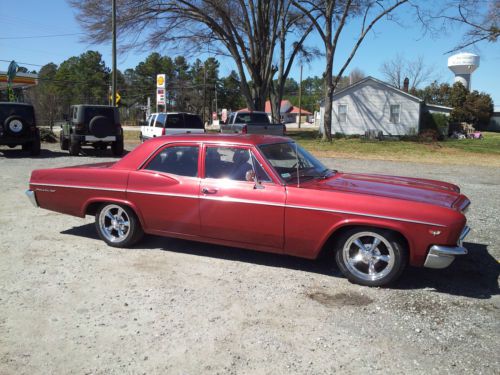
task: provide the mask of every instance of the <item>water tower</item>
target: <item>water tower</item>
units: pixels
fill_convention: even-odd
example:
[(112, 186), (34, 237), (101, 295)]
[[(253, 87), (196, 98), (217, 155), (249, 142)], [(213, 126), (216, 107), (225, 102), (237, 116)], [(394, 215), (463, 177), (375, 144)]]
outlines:
[(480, 57), (477, 55), (469, 53), (459, 53), (448, 58), (448, 68), (455, 73), (455, 82), (461, 82), (469, 91), (470, 89), (471, 74), (479, 67)]

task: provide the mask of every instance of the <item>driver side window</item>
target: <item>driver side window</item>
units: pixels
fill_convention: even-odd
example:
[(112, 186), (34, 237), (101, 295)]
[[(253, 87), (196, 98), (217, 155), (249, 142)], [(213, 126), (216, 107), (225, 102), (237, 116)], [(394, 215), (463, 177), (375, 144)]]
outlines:
[(270, 179), (252, 154), (250, 150), (246, 148), (230, 147), (220, 147), (212, 146), (206, 148), (205, 161), (205, 178), (224, 179), (228, 179), (238, 181), (246, 181), (247, 172), (253, 170), (255, 165), (257, 175), (260, 181), (271, 181)]

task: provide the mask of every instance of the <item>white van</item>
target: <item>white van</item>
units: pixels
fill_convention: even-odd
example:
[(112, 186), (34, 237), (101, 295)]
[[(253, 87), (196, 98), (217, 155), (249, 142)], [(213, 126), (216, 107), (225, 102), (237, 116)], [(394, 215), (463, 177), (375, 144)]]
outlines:
[(148, 117), (144, 126), (141, 126), (141, 131), (140, 138), (142, 142), (148, 139), (164, 135), (178, 134), (183, 133), (204, 133), (205, 131), (201, 117), (195, 114), (178, 112), (168, 112), (166, 113), (153, 113)]

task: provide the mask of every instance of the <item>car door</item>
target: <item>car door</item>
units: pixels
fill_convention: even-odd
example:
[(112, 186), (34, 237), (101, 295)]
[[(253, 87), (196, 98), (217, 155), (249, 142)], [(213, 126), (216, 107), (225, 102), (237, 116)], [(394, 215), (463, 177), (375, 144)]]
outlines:
[[(237, 243), (256, 245), (270, 251), (281, 252), (283, 245), (285, 189), (282, 185), (275, 183), (264, 170), (261, 163), (249, 147), (233, 147), (213, 145), (206, 145), (203, 150), (203, 161), (204, 175), (200, 182), (200, 210), (201, 232), (204, 237), (212, 238)], [(247, 181), (245, 177), (248, 171), (257, 173), (261, 182), (257, 184), (253, 181)]]
[(176, 234), (200, 236), (199, 203), (198, 197), (199, 189), (199, 145), (191, 143), (166, 145), (155, 153), (139, 170), (130, 173), (127, 191), (127, 196), (130, 201), (135, 203), (143, 218), (145, 228), (149, 233), (168, 234)]

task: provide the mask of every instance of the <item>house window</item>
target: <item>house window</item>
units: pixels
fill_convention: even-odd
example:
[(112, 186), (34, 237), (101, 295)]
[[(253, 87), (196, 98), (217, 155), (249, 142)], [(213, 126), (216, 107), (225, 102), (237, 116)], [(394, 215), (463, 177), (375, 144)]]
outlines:
[(398, 105), (390, 105), (390, 122), (396, 124), (400, 123), (400, 104), (396, 104)]
[(339, 123), (344, 124), (347, 122), (347, 105), (339, 105), (338, 107), (338, 111)]

